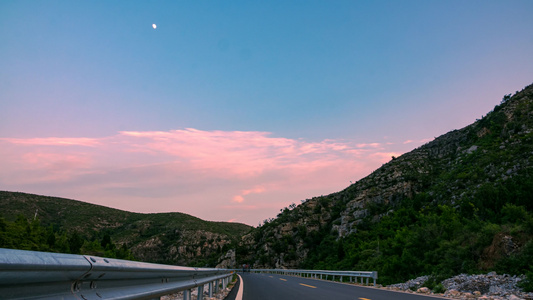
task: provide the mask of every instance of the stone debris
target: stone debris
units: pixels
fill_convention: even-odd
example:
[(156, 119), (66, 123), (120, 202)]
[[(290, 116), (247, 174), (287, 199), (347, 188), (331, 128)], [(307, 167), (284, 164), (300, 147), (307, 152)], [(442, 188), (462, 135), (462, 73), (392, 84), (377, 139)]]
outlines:
[[(228, 295), (232, 289), (229, 287), (220, 291), (212, 297), (209, 297), (207, 292), (204, 291), (204, 294), (203, 299), (206, 300), (221, 300), (225, 299)], [(160, 300), (180, 300), (184, 299), (183, 294), (183, 292), (179, 292), (177, 293), (168, 295), (160, 297)], [(191, 293), (191, 300), (197, 300), (198, 298), (198, 293), (197, 289), (193, 289)]]
[(533, 298), (533, 293), (525, 293), (516, 285), (526, 277), (522, 276), (498, 275), (494, 272), (478, 275), (471, 275), (461, 274), (443, 281), (442, 284), (446, 290), (453, 289), (463, 292), (478, 293), (478, 295), (483, 295), (491, 297), (495, 299), (508, 299)]
[(404, 283), (393, 284), (388, 286), (388, 287), (393, 289), (404, 290), (404, 291), (408, 290), (419, 289), (429, 278), (429, 276), (422, 276), (408, 281)]
[[(441, 282), (446, 291), (442, 296), (455, 299), (475, 299), (498, 300), (533, 300), (533, 293), (524, 293), (518, 286), (519, 282), (526, 278), (523, 276), (498, 275), (494, 271), (487, 274), (473, 275), (461, 274), (445, 280)], [(434, 294), (429, 288), (423, 286), (425, 282), (429, 279), (429, 276), (422, 276), (403, 283), (394, 284), (386, 287), (387, 289), (411, 292), (415, 290), (419, 293), (426, 294)]]

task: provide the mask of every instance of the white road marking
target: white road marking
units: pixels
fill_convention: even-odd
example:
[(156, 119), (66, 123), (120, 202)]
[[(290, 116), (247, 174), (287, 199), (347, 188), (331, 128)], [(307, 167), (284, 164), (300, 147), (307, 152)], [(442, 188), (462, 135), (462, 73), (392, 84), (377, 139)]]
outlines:
[(242, 300), (243, 296), (243, 289), (244, 283), (241, 276), (238, 274), (237, 274), (239, 278), (240, 282), (239, 288), (236, 296), (235, 300)]

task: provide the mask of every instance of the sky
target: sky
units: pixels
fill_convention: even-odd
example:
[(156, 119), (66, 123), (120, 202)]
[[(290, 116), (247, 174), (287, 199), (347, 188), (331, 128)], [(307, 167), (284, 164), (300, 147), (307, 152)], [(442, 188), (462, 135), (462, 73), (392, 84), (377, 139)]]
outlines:
[(490, 111), (505, 96), (533, 83), (533, 0), (481, 1), (311, 1), (46, 1), (0, 0), (0, 189), (69, 198), (134, 212), (182, 212), (210, 221), (240, 222), (255, 226), (277, 215), (282, 208), (313, 197), (340, 191), (392, 159), (449, 131), (467, 126)]

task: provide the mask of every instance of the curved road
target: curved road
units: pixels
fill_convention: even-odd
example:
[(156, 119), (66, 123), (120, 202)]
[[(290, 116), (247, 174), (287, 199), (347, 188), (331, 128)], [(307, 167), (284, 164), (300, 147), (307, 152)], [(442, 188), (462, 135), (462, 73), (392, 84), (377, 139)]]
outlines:
[[(247, 273), (239, 273), (240, 277), (238, 283), (226, 299), (231, 300), (293, 300), (297, 299), (312, 300), (334, 299), (337, 300), (386, 300), (390, 299), (409, 300), (437, 299), (441, 297), (428, 296), (391, 291), (380, 289), (337, 283), (329, 281), (297, 277), (271, 274)], [(238, 290), (242, 285), (242, 299), (238, 299)]]

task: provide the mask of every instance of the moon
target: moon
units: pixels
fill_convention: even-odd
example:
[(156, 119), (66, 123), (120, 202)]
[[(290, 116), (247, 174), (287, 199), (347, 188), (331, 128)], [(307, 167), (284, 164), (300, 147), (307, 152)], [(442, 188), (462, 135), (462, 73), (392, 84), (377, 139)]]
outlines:
[(153, 29), (156, 29), (157, 27), (157, 25), (156, 24), (152, 24)]

